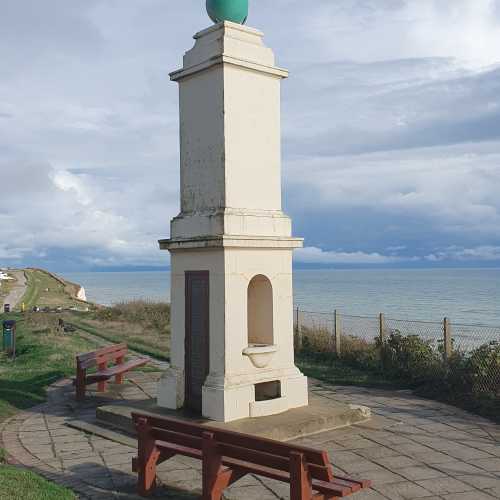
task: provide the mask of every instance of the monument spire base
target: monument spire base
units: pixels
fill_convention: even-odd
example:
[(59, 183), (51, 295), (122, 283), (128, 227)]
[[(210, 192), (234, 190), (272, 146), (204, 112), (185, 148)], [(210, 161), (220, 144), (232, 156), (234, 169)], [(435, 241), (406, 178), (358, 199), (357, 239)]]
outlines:
[(294, 249), (302, 247), (303, 239), (292, 237), (291, 219), (283, 213), (281, 199), (281, 155), (280, 102), (281, 80), (289, 75), (287, 71), (275, 66), (274, 53), (263, 44), (263, 34), (257, 30), (226, 21), (195, 34), (195, 46), (185, 54), (183, 68), (170, 75), (180, 88), (181, 211), (171, 222), (171, 239), (160, 241), (160, 247), (171, 252), (171, 366), (159, 382), (158, 405), (170, 409), (186, 407), (211, 419), (224, 422), (279, 413), (308, 404), (307, 380), (294, 365), (292, 258)]

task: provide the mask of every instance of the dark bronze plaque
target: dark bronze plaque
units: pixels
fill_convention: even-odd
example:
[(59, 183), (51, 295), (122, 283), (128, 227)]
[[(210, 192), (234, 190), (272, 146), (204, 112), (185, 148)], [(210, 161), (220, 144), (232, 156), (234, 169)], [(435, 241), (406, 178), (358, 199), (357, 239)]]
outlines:
[(202, 411), (202, 387), (209, 372), (209, 271), (198, 271), (196, 272), (186, 272), (185, 277), (186, 301), (185, 307), (186, 315), (186, 387), (186, 407), (198, 412)]

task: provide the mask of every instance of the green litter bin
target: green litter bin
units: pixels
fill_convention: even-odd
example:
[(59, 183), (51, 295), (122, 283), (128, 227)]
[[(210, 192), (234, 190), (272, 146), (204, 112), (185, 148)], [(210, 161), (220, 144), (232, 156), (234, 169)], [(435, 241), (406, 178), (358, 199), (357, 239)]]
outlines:
[(12, 320), (3, 320), (3, 351), (9, 355), (15, 358), (16, 346), (16, 321)]

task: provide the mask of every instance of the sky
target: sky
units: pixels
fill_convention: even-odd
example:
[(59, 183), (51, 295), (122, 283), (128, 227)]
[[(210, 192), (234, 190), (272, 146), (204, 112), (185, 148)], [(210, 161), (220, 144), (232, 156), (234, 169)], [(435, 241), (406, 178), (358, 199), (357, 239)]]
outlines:
[[(294, 220), (294, 234), (305, 238), (305, 248), (295, 253), (296, 265), (351, 266), (500, 266), (500, 9), (500, 0), (250, 0), (249, 25), (264, 30), (266, 44), (274, 49), (278, 64), (291, 72), (282, 89), (283, 168), (284, 209)], [(168, 72), (180, 68), (183, 53), (193, 46), (192, 34), (210, 25), (202, 0), (2, 0), (0, 31), (0, 266), (39, 266), (59, 270), (83, 270), (123, 266), (168, 266), (169, 254), (158, 249), (157, 239), (169, 237), (169, 220), (179, 212), (178, 86), (169, 81)]]

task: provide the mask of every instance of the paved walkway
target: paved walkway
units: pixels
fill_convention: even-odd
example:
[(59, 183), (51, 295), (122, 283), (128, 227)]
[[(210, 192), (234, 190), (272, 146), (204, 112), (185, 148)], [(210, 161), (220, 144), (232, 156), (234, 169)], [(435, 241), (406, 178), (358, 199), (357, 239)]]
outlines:
[(3, 304), (10, 304), (11, 310), (14, 310), (25, 293), (26, 291), (26, 279), (23, 271), (9, 271), (8, 274), (14, 276), (17, 281), (12, 289), (6, 297), (2, 298), (0, 297), (2, 312), (3, 310)]
[[(405, 391), (387, 391), (346, 387), (335, 387), (313, 384), (311, 390), (324, 397), (339, 401), (366, 405), (372, 408), (373, 418), (366, 423), (301, 439), (300, 443), (328, 450), (337, 471), (373, 480), (373, 489), (354, 495), (356, 500), (401, 499), (491, 500), (500, 498), (500, 427), (489, 421), (443, 404), (418, 398)], [(91, 419), (100, 400), (92, 396), (84, 406), (75, 405), (71, 396), (72, 388), (67, 380), (51, 386), (47, 403), (20, 414), (4, 424), (0, 432), (0, 443), (16, 461), (57, 482), (73, 489), (83, 498), (100, 499), (139, 498), (134, 494), (136, 479), (131, 470), (131, 460), (135, 453), (134, 448), (69, 428), (65, 423), (72, 418)], [(174, 458), (160, 466), (158, 498), (197, 499), (201, 485), (201, 471), (199, 462), (186, 458)], [(288, 486), (269, 480), (248, 476), (226, 491), (226, 500), (268, 500), (288, 497)], [(154, 396), (158, 374), (133, 373), (129, 383), (115, 393), (115, 398), (142, 399)]]

